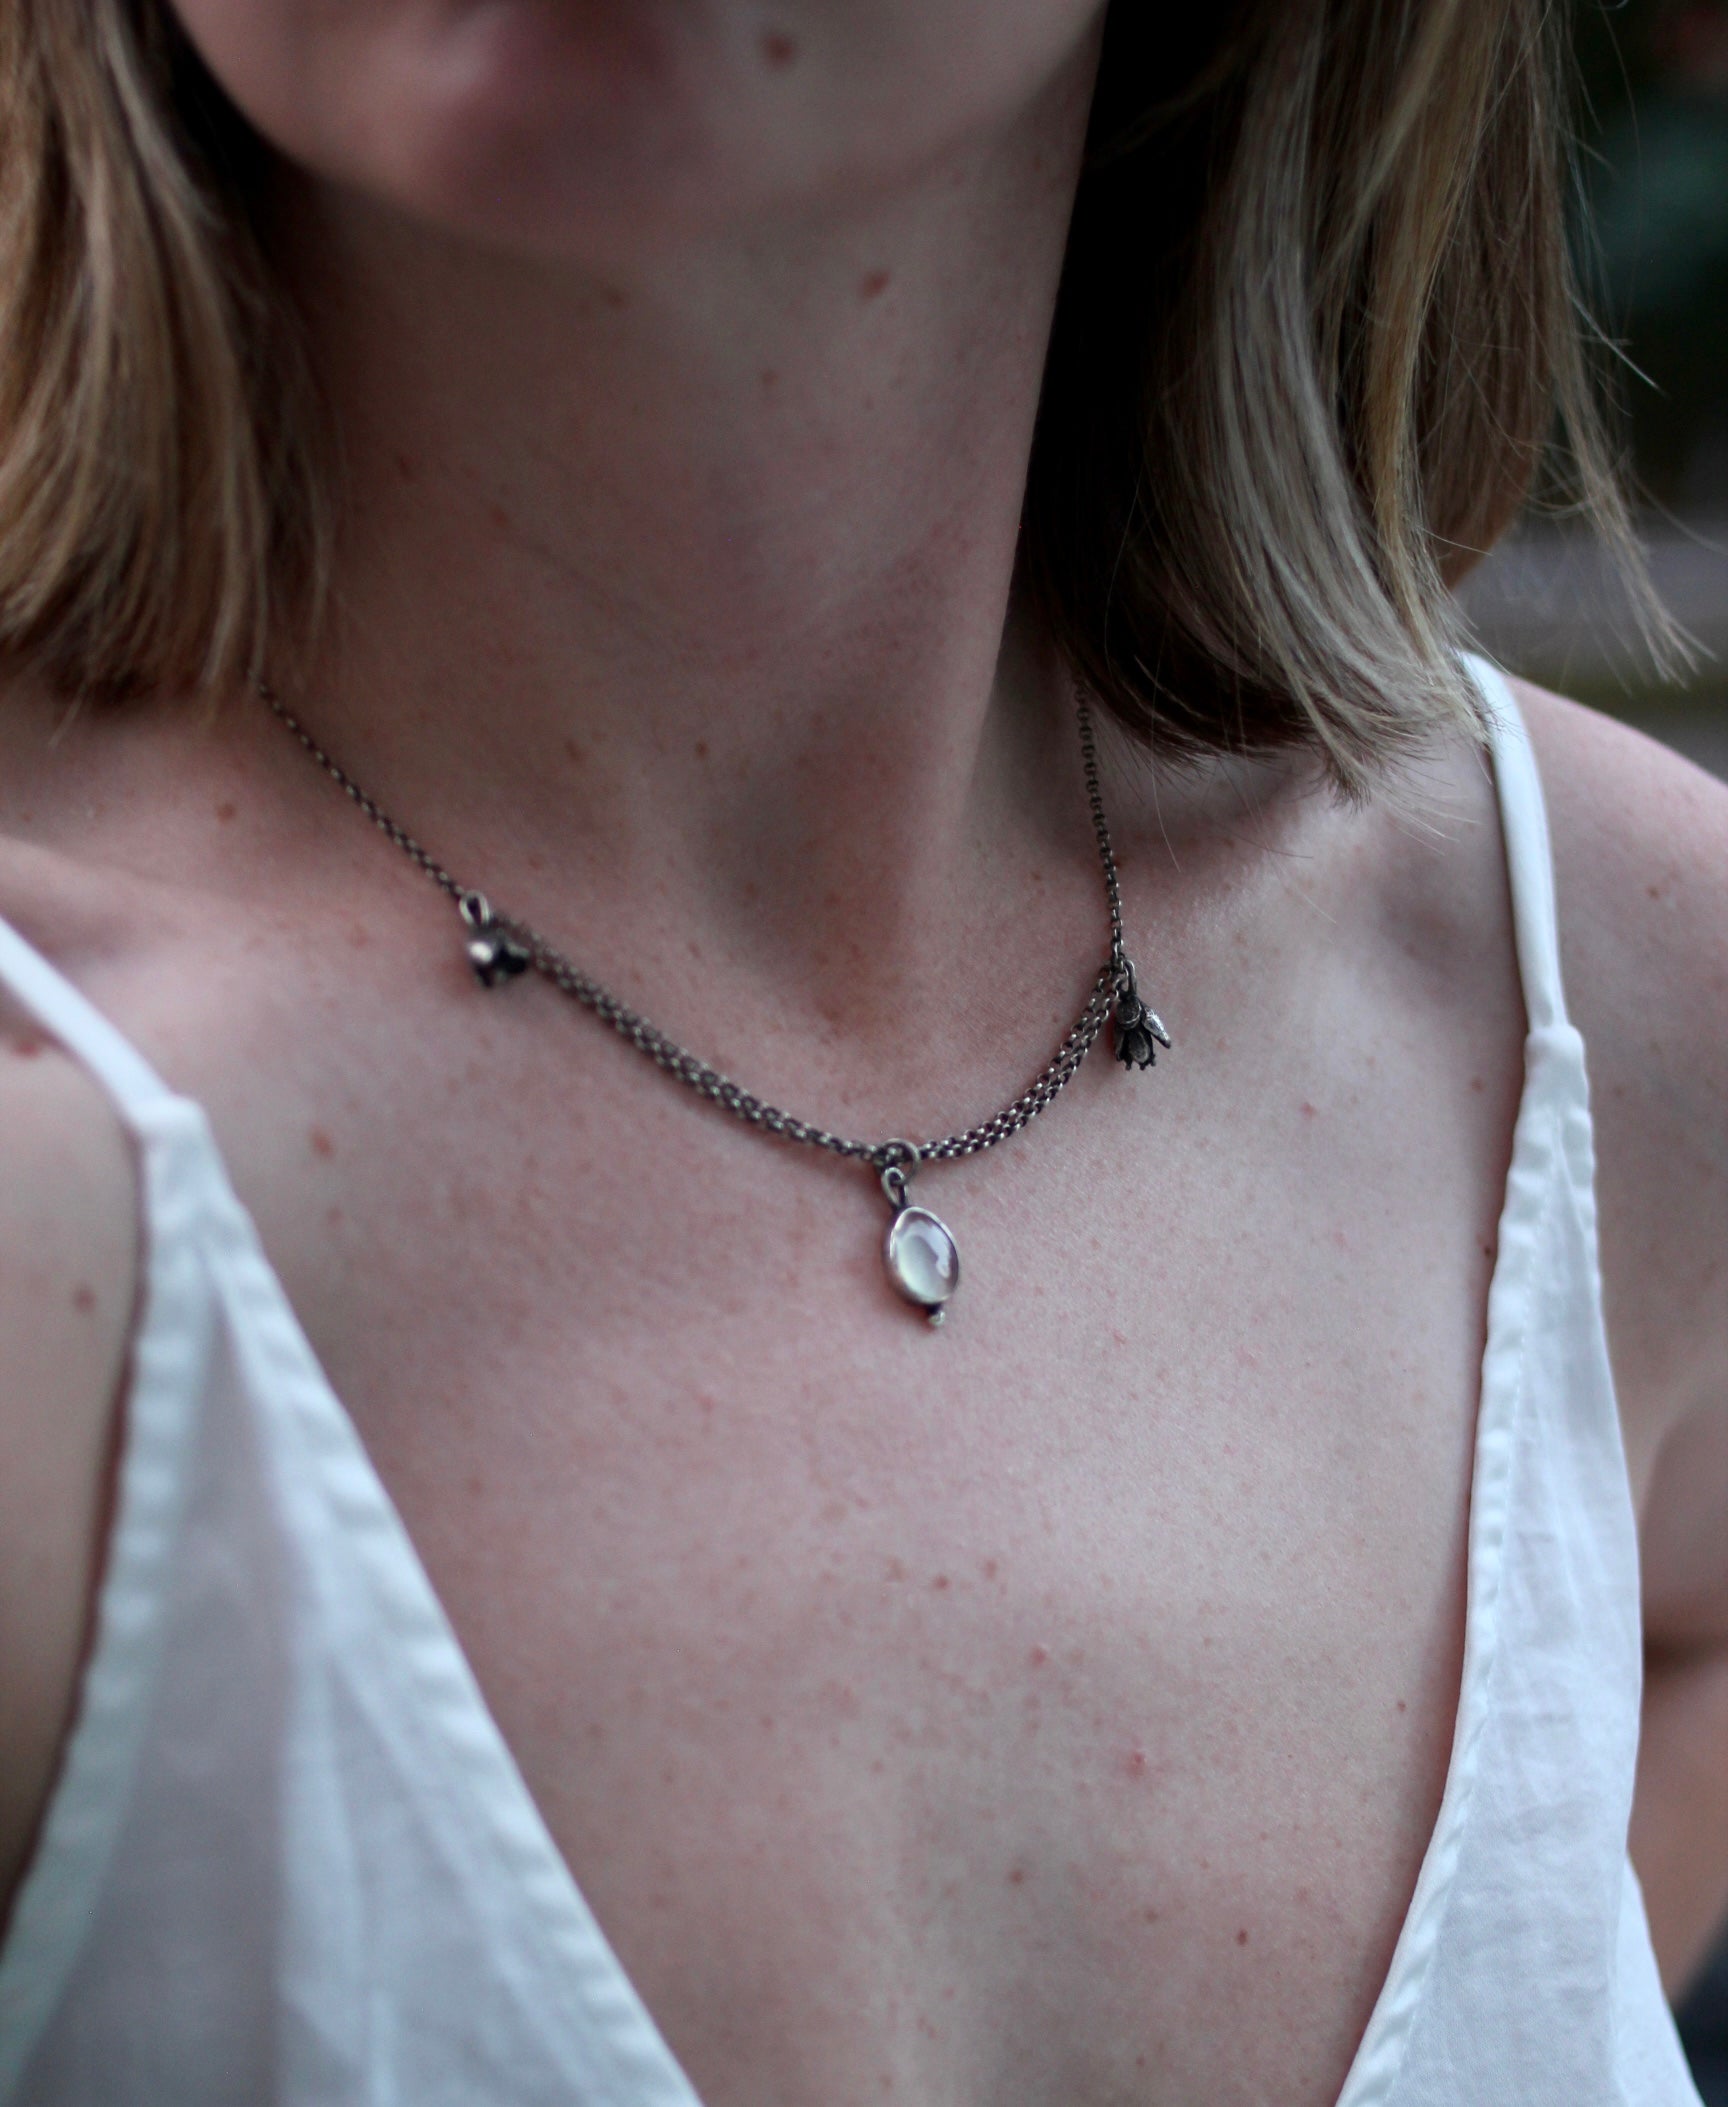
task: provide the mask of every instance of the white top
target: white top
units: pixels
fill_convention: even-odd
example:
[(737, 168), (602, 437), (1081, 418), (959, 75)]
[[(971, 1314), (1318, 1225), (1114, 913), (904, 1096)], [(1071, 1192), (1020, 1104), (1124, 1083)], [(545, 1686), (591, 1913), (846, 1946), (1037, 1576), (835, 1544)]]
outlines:
[[(0, 1960), (0, 2107), (648, 2107), (700, 2107), (544, 1828), (411, 1544), (235, 1196), (201, 1108), (176, 1094), (57, 971), (0, 923), (0, 983), (110, 1091), (139, 1149), (147, 1238), (113, 1536), (75, 1730)], [(1505, 682), (1476, 664), (1497, 719), (1494, 748), (1528, 1024), (1524, 1086), (1490, 1292), (1469, 1527), (1466, 1653), (1449, 1775), (1408, 1915), (1338, 2107), (1697, 2107), (1657, 1975), (1627, 1842), (1642, 1657), (1634, 1522), (1600, 1309), (1592, 1141), (1582, 1044), (1563, 1008), (1546, 822), (1532, 756)]]

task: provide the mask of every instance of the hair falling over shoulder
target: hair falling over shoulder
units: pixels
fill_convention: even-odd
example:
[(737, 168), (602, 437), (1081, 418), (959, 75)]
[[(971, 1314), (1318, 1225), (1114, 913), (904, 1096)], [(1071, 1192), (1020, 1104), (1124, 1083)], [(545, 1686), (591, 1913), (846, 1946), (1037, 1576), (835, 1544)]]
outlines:
[[(1174, 66), (1165, 18), (1118, 5), (1112, 12), (1049, 366), (1026, 515), (1026, 560), (1065, 653), (1129, 725), (1170, 750), (1313, 743), (1348, 790), (1440, 725), (1472, 721), (1477, 705), (1459, 677), (1450, 589), (1512, 524), (1555, 441), (1574, 505), (1641, 578), (1619, 481), (1597, 405), (1566, 238), (1569, 171), (1565, 13), (1547, 0), (1235, 0)], [(1165, 78), (1147, 101), (1157, 52)]]
[(0, 628), (0, 646), (70, 693), (114, 697), (159, 689), (219, 692), (316, 621), (328, 535), (316, 406), (293, 317), (270, 276), (257, 219), (264, 198), (264, 151), (219, 95), (156, 0), (0, 0)]
[[(1637, 567), (1623, 499), (1597, 410), (1568, 254), (1565, 24), (1550, 0), (1238, 0), (1185, 22), (1135, 0), (1113, 0), (1043, 394), (1022, 525), (1022, 573), (1074, 670), (1131, 731), (1171, 753), (1307, 743), (1348, 790), (1445, 724), (1473, 726), (1479, 705), (1459, 672), (1449, 589), (1515, 517), (1558, 430), (1578, 509)], [(157, 0), (0, 0), (0, 647), (73, 693), (218, 692), (302, 646), (317, 623), (334, 511), (333, 465), (291, 314), (268, 263), (266, 152), (214, 88)]]

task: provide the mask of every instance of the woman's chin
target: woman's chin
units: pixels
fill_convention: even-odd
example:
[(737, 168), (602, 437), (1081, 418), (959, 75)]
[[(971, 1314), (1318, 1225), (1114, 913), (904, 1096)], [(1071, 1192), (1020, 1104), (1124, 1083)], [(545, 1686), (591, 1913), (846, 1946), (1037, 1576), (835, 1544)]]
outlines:
[(348, 128), (345, 178), (383, 194), (415, 217), (507, 250), (602, 264), (676, 232), (715, 185), (700, 103), (687, 89), (700, 74), (699, 23), (674, 34), (659, 7), (605, 0), (558, 6), (547, 0), (482, 0), (435, 29), (423, 28), (393, 66), (384, 123)]
[(358, 0), (334, 10), (323, 0), (174, 0), (182, 23), (212, 74), (263, 138), (300, 171), (485, 244), (601, 267), (808, 207), (822, 213), (919, 173), (980, 125), (1016, 123), (1057, 78), (1091, 78), (1088, 34), (1099, 0), (1015, 0), (987, 45), (978, 39), (980, 0), (790, 0), (776, 13), (744, 0)]

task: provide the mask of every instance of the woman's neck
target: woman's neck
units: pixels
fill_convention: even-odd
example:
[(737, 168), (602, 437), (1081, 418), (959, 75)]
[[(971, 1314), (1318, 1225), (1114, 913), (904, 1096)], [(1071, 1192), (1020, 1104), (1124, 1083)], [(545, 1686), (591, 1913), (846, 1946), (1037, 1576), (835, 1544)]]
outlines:
[[(1009, 691), (1055, 689), (1045, 654), (1002, 650), (1024, 475), (1084, 124), (1087, 81), (1077, 69), (1007, 136), (973, 142), (895, 194), (837, 205), (820, 221), (752, 225), (727, 244), (584, 271), (480, 252), (328, 189), (292, 201), (297, 270), (341, 440), (347, 500), (335, 582), (332, 646), (309, 680), (303, 708), (385, 795), (485, 856), (539, 851), (588, 896), (655, 889), (689, 924), (764, 921), (763, 941), (831, 959), (839, 933), (883, 940), (937, 916), (980, 844), (1036, 820), (1043, 787)], [(1062, 810), (1053, 829), (1086, 844), (1083, 815)]]

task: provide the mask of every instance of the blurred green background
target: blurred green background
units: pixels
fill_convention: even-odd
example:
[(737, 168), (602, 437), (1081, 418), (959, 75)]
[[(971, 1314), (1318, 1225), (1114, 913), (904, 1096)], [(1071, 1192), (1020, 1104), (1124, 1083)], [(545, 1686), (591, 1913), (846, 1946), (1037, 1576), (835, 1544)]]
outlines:
[(1639, 500), (1641, 534), (1658, 594), (1699, 649), (1695, 667), (1664, 683), (1639, 645), (1632, 609), (1606, 560), (1555, 524), (1532, 521), (1485, 563), (1460, 596), (1490, 651), (1516, 671), (1634, 720), (1728, 776), (1728, 0), (1573, 0), (1578, 63), (1580, 191), (1576, 248), (1589, 306), (1617, 355), (1606, 362)]

